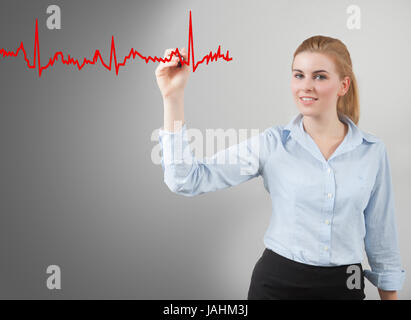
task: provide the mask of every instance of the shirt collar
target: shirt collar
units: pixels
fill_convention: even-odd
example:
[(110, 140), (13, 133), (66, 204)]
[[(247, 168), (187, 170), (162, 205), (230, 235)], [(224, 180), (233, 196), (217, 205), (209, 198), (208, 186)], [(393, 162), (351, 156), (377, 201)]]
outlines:
[[(325, 160), (318, 147), (312, 139), (304, 129), (302, 121), (303, 117), (302, 113), (298, 113), (282, 130), (282, 141), (284, 145), (291, 136), (304, 147), (310, 151), (315, 153), (316, 157), (325, 162)], [(339, 114), (340, 120), (348, 124), (348, 131), (343, 141), (329, 160), (330, 160), (339, 154), (349, 151), (366, 141), (370, 143), (374, 143), (378, 141), (377, 139), (370, 135), (361, 131), (349, 117), (343, 114)]]

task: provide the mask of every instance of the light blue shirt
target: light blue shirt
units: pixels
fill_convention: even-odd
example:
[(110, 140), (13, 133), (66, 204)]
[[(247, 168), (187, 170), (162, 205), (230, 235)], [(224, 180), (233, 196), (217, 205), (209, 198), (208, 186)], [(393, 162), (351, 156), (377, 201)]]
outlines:
[(383, 290), (401, 290), (405, 277), (405, 271), (401, 268), (401, 264), (395, 216), (394, 198), (389, 161), (384, 143), (376, 137), (359, 129), (349, 117), (339, 114), (340, 120), (348, 124), (348, 133), (329, 159), (325, 159), (315, 142), (304, 129), (301, 112), (285, 126), (278, 125), (266, 129), (261, 133), (219, 152), (208, 158), (200, 160), (193, 156), (188, 139), (186, 124), (176, 132), (159, 131), (159, 140), (162, 150), (162, 166), (166, 185), (175, 193), (187, 196), (193, 196), (237, 185), (261, 175), (265, 189), (269, 192), (272, 202), (272, 212), (269, 225), (264, 236), (264, 246), (289, 259), (302, 263), (320, 266), (333, 266), (362, 263), (365, 248), (371, 270), (365, 270), (364, 275), (372, 284)]

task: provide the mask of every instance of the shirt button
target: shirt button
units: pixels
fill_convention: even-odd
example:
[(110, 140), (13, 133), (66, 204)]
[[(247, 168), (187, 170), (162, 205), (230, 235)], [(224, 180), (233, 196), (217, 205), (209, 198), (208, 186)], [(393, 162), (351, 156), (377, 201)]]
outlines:
[(333, 197), (332, 196), (331, 192), (330, 194), (329, 192), (327, 196), (329, 197), (327, 198), (329, 198)]
[(327, 171), (329, 174), (331, 172), (331, 168), (328, 168)]
[(330, 223), (330, 221), (329, 220), (325, 220), (325, 222), (328, 226)]

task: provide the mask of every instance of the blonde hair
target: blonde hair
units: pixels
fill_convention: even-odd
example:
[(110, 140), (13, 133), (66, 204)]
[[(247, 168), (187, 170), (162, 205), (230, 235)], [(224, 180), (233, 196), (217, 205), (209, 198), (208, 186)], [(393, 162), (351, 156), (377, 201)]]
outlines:
[(344, 43), (337, 39), (325, 36), (318, 35), (309, 38), (303, 41), (296, 50), (293, 56), (292, 66), (297, 54), (304, 52), (314, 52), (324, 54), (333, 60), (340, 79), (341, 81), (347, 75), (350, 79), (350, 85), (348, 90), (344, 96), (339, 96), (337, 102), (337, 113), (347, 115), (357, 126), (359, 119), (359, 92), (356, 78), (353, 71), (351, 58), (347, 48)]

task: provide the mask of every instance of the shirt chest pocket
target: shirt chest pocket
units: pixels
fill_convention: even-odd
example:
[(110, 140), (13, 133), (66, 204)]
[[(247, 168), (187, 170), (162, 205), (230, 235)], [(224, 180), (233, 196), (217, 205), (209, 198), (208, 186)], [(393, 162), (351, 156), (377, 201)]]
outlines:
[(296, 207), (300, 209), (312, 208), (319, 211), (332, 207), (338, 211), (342, 207), (350, 207), (357, 212), (362, 212), (367, 206), (373, 185), (373, 181), (366, 174), (348, 175), (350, 174), (341, 175), (340, 179), (332, 176), (332, 172), (327, 172), (327, 174), (307, 172), (300, 172), (299, 176), (294, 176), (288, 191)]
[(344, 206), (351, 205), (355, 208), (353, 209), (361, 212), (365, 209), (368, 203), (373, 185), (371, 180), (366, 175), (360, 174), (348, 179), (343, 179), (341, 184), (337, 184), (337, 200), (339, 200), (339, 204)]

